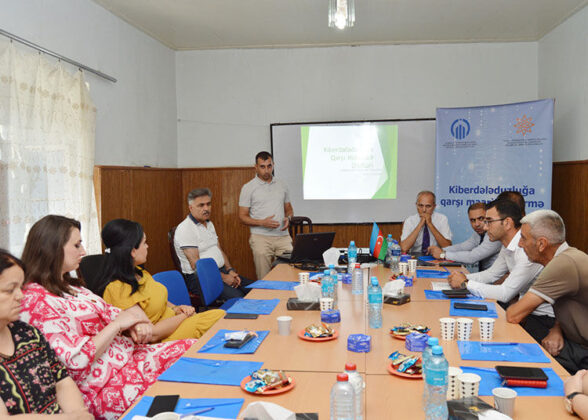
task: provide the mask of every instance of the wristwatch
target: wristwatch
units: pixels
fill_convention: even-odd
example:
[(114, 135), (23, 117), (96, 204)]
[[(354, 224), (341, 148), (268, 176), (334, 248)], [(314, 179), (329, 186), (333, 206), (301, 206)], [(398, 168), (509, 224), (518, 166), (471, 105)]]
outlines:
[(564, 397), (564, 405), (566, 410), (571, 414), (575, 414), (574, 410), (573, 409), (573, 401), (572, 401), (575, 396), (579, 394), (583, 394), (580, 392), (573, 392)]
[(447, 253), (443, 252), (441, 253), (440, 254), (440, 259), (444, 259), (446, 258), (446, 254)]

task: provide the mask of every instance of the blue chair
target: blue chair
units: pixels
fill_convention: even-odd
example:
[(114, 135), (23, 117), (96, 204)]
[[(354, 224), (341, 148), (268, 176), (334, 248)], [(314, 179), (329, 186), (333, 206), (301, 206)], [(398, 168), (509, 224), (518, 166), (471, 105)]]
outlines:
[[(220, 272), (214, 259), (210, 258), (203, 258), (196, 261), (196, 268), (197, 274), (200, 285), (202, 302), (205, 307), (208, 307), (218, 300), (223, 290), (223, 282)], [(235, 298), (227, 300), (219, 308), (225, 310), (232, 306), (239, 298)]]
[(168, 291), (168, 301), (175, 305), (185, 305), (192, 306), (190, 296), (183, 277), (181, 273), (175, 270), (167, 271), (154, 274), (153, 278), (157, 281), (165, 286)]

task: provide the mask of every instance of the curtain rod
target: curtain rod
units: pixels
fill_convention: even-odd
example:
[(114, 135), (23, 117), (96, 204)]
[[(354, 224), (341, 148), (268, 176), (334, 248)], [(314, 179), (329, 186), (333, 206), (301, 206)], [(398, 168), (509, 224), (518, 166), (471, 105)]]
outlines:
[(28, 46), (41, 52), (54, 57), (58, 59), (66, 62), (81, 69), (85, 70), (109, 81), (116, 83), (117, 79), (99, 71), (86, 66), (76, 61), (54, 52), (44, 48), (36, 44), (19, 37), (4, 30), (0, 28), (0, 35), (3, 35), (13, 40)]

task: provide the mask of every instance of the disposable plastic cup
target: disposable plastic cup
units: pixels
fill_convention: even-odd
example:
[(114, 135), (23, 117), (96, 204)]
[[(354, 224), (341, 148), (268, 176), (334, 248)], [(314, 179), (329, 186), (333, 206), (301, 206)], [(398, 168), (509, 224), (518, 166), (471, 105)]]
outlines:
[(495, 324), (495, 319), (491, 318), (479, 318), (479, 322), (480, 338), (483, 341), (491, 341), (493, 337), (494, 326)]
[(506, 415), (513, 418), (514, 413), (515, 399), (516, 401), (517, 393), (514, 389), (499, 387), (493, 389), (492, 393), (494, 397), (494, 406), (497, 410)]
[(473, 320), (469, 318), (458, 318), (457, 321), (458, 336), (458, 340), (463, 341), (469, 341), (470, 339), (473, 327)]
[(177, 413), (173, 412), (162, 412), (152, 417), (152, 420), (179, 420), (181, 416)]
[(453, 318), (444, 317), (446, 318), (440, 318), (441, 332), (441, 336), (443, 340), (448, 341), (452, 340), (454, 339), (455, 331), (456, 320)]
[(462, 370), (457, 367), (449, 367), (448, 372), (448, 383), (447, 398), (448, 400), (459, 399), (460, 397), (460, 388), (458, 379), (458, 376), (462, 374)]
[(310, 273), (308, 272), (300, 272), (299, 274), (298, 272), (298, 277), (299, 281), (301, 284), (305, 284), (309, 282), (309, 277)]
[(417, 265), (417, 260), (415, 259), (409, 259), (408, 262), (408, 269), (410, 273), (416, 273)]
[(481, 379), (479, 375), (471, 373), (462, 373), (458, 378), (461, 398), (465, 398), (469, 397), (478, 396), (479, 390), (479, 386)]
[(323, 311), (329, 310), (333, 309), (334, 301), (334, 299), (332, 298), (320, 298), (320, 310)]
[(406, 262), (399, 262), (399, 268), (400, 274), (405, 275), (409, 274), (408, 273), (408, 263)]
[(290, 335), (291, 329), (292, 317), (290, 316), (280, 316), (277, 318), (278, 326), (278, 334), (281, 335)]

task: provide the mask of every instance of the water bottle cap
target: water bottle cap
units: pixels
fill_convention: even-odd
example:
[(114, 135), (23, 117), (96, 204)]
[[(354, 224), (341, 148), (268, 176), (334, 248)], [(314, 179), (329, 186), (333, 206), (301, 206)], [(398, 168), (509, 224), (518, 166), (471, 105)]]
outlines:
[(330, 270), (326, 269), (328, 270), (324, 270), (324, 274), (330, 274)]
[(354, 363), (346, 363), (345, 368), (345, 370), (350, 371), (356, 371), (356, 364)]
[(337, 375), (337, 381), (339, 382), (348, 381), (348, 377), (347, 373), (340, 373), (338, 374)]
[(430, 337), (427, 342), (427, 343), (429, 346), (433, 346), (438, 345), (439, 341), (440, 340), (436, 337)]
[(371, 276), (371, 283), (374, 287), (375, 286), (379, 285), (377, 277), (373, 276), (372, 278)]
[(328, 268), (329, 266), (329, 270), (330, 269), (334, 268), (334, 264), (329, 264)]
[(389, 234), (388, 233), (387, 238), (392, 238), (392, 236), (393, 235)]
[(350, 242), (350, 246), (355, 246), (355, 242), (353, 240), (351, 241)]
[(437, 345), (434, 345), (432, 349), (432, 354), (437, 355), (443, 355), (443, 350), (441, 346)]

